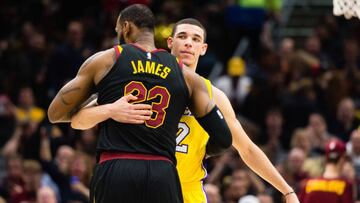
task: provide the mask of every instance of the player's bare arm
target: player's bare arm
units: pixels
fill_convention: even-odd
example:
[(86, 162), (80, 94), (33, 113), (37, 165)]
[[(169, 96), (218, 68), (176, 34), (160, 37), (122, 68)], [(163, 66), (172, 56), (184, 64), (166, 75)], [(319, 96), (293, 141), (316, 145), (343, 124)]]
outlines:
[(87, 105), (74, 115), (72, 116), (71, 120), (71, 124), (72, 128), (82, 130), (88, 129), (93, 127), (99, 123), (110, 118), (122, 123), (139, 124), (143, 123), (151, 118), (152, 111), (151, 110), (152, 106), (147, 104), (135, 104), (129, 103), (138, 98), (130, 94), (122, 97), (113, 103), (109, 104), (99, 105), (97, 103), (97, 98), (95, 98)]
[(211, 99), (205, 83), (203, 79), (196, 73), (187, 67), (184, 67), (183, 70), (184, 75), (189, 91), (192, 103), (191, 103), (189, 107), (191, 111), (194, 115), (196, 117), (201, 117), (205, 115), (211, 111), (214, 108), (215, 104), (213, 100)]
[(221, 112), (210, 97), (209, 92), (206, 85), (204, 80), (197, 74), (191, 70), (186, 67), (183, 70), (186, 81), (188, 85), (191, 99), (191, 103), (189, 107), (191, 111), (196, 118), (198, 122), (204, 129), (210, 137), (209, 141), (214, 142), (213, 147), (207, 151), (211, 155), (215, 155), (220, 153), (224, 151), (230, 147), (232, 142), (232, 137), (228, 126)]
[(284, 195), (290, 193), (286, 198), (287, 203), (299, 203), (295, 193), (291, 193), (293, 190), (286, 182), (281, 176), (266, 156), (251, 140), (247, 135), (240, 123), (237, 119), (235, 113), (229, 100), (225, 94), (220, 90), (213, 86), (213, 91), (214, 99), (216, 104), (222, 112), (229, 127), (231, 132), (233, 143), (232, 142), (233, 147), (237, 150), (241, 157), (248, 166), (261, 177), (265, 180), (271, 184), (280, 191)]
[(80, 68), (75, 78), (70, 81), (64, 86), (60, 90), (51, 103), (49, 107), (48, 112), (49, 119), (52, 123), (63, 122), (70, 122), (71, 117), (79, 108), (83, 102), (87, 100), (90, 95), (91, 91), (95, 84), (97, 84), (111, 68), (114, 62), (115, 52), (111, 49), (105, 51), (96, 53), (85, 61)]

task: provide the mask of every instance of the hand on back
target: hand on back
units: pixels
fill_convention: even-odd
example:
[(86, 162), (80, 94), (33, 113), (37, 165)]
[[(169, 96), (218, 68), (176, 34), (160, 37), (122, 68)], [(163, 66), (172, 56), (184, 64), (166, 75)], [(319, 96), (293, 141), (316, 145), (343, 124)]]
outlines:
[(137, 124), (141, 124), (150, 119), (151, 118), (152, 110), (152, 106), (147, 104), (134, 104), (130, 101), (134, 101), (138, 98), (137, 97), (130, 94), (128, 95), (124, 96), (119, 99), (110, 105), (110, 111), (111, 113), (110, 118), (118, 122), (124, 123)]

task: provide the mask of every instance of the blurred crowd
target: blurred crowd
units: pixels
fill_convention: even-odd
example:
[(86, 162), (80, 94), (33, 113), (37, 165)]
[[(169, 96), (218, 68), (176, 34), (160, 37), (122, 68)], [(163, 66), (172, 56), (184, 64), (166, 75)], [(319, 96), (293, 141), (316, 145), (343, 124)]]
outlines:
[[(347, 20), (324, 14), (320, 24), (314, 27), (312, 35), (305, 38), (276, 38), (273, 33), (281, 24), (281, 0), (238, 1), (206, 0), (193, 1), (137, 0), (32, 0), (22, 1), (0, 0), (0, 85), (0, 202), (19, 203), (31, 202), (46, 203), (88, 202), (90, 179), (95, 162), (96, 128), (84, 131), (72, 130), (68, 124), (51, 125), (46, 118), (47, 107), (59, 88), (75, 75), (84, 60), (99, 50), (107, 49), (118, 43), (114, 29), (118, 12), (129, 4), (140, 3), (148, 5), (154, 12), (157, 18), (156, 41), (159, 47), (166, 48), (166, 38), (170, 35), (172, 23), (186, 17), (194, 17), (204, 24), (208, 33), (207, 41), (209, 48), (206, 55), (200, 59), (198, 70), (201, 75), (207, 77), (229, 97), (241, 123), (250, 137), (266, 154), (290, 185), (298, 192), (302, 182), (308, 178), (321, 176), (324, 170), (325, 144), (329, 139), (336, 138), (346, 143), (347, 160), (340, 171), (354, 186), (354, 198), (360, 198), (360, 103), (360, 23), (357, 19)], [(281, 194), (248, 169), (235, 151), (229, 150), (225, 155), (206, 160), (209, 175), (205, 182), (209, 203), (226, 203), (249, 202), (270, 203), (283, 201)], [(245, 39), (250, 43), (247, 49), (239, 55), (238, 44)]]

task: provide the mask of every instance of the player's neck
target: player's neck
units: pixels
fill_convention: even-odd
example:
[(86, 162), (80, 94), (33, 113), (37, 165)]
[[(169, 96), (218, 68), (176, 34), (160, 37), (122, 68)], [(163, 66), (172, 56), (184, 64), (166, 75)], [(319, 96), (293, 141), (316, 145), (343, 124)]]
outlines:
[(340, 172), (340, 168), (339, 164), (326, 164), (325, 169), (323, 176), (325, 178), (338, 178), (340, 175), (339, 170)]
[(193, 71), (196, 72), (197, 64), (198, 63), (193, 63), (195, 64), (190, 64), (186, 65)]
[(156, 49), (154, 39), (154, 35), (152, 33), (148, 32), (144, 32), (140, 34), (139, 34), (137, 38), (135, 39), (134, 44), (135, 44), (145, 50), (149, 52), (154, 50)]

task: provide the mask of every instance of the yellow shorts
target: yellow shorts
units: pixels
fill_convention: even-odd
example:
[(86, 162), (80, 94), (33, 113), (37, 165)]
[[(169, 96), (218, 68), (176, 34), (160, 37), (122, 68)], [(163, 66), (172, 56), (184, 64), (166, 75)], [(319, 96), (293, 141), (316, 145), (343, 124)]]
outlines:
[(181, 183), (184, 202), (185, 203), (207, 203), (206, 195), (204, 191), (202, 182), (195, 182), (193, 183)]

